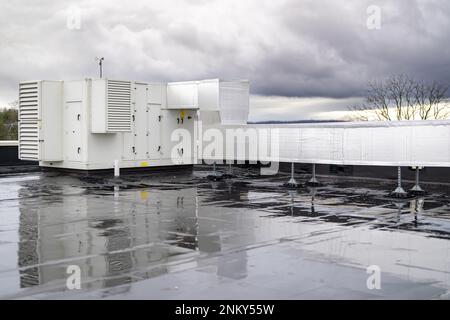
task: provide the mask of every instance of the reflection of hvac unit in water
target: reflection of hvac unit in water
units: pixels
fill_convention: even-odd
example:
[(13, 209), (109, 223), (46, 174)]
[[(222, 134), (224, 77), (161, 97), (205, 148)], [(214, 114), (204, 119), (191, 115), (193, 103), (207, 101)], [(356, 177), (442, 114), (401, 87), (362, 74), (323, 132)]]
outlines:
[[(65, 189), (53, 190), (62, 192), (54, 196), (51, 205), (44, 208), (37, 207), (27, 202), (26, 197), (21, 197), (18, 253), (20, 270), (20, 284), (22, 288), (46, 284), (65, 285), (67, 265), (75, 265), (80, 268), (84, 287), (109, 287), (129, 283), (132, 278), (130, 270), (141, 270), (143, 278), (171, 272), (171, 262), (181, 253), (194, 252), (198, 248), (202, 251), (198, 239), (198, 207), (196, 203), (197, 192), (195, 188), (189, 188), (178, 190), (151, 190), (123, 191), (98, 197), (63, 197)], [(56, 218), (64, 223), (53, 223)], [(115, 198), (120, 195), (120, 202)]]

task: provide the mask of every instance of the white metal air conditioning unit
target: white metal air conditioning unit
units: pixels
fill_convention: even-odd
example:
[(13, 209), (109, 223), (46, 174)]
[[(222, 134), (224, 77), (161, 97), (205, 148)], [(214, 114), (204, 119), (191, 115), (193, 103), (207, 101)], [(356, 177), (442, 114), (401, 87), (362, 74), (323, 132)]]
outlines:
[[(234, 122), (245, 122), (248, 111), (248, 82), (227, 82), (216, 80), (208, 83), (213, 87), (203, 95), (199, 94), (200, 81), (180, 82), (167, 84), (103, 79), (84, 79), (68, 81), (35, 81), (21, 82), (19, 90), (19, 159), (39, 161), (39, 165), (45, 167), (87, 170), (110, 169), (116, 162), (123, 168), (168, 166), (175, 165), (192, 165), (198, 161), (197, 134), (199, 100), (203, 99), (202, 105), (206, 108), (213, 108), (212, 114), (224, 121), (231, 118)], [(212, 102), (205, 102), (204, 98), (209, 94)], [(242, 110), (243, 116), (236, 113), (234, 109)]]

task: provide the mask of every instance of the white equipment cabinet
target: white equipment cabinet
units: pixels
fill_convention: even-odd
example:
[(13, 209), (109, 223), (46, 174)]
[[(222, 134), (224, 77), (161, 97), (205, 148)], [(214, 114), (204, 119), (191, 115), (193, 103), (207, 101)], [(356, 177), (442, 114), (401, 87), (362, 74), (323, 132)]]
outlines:
[[(149, 167), (180, 165), (192, 165), (197, 158), (196, 149), (195, 125), (198, 106), (189, 105), (190, 101), (168, 109), (167, 102), (168, 98), (167, 83), (149, 83), (103, 79), (86, 79), (77, 81), (41, 81), (21, 82), (19, 89), (19, 159), (39, 161), (40, 166), (48, 167), (87, 170), (110, 169), (114, 167), (114, 161), (119, 160), (120, 168)], [(178, 138), (177, 132), (183, 132), (185, 139)]]
[(19, 90), (19, 158), (25, 160), (61, 161), (63, 158), (63, 141), (61, 132), (62, 128), (62, 115), (63, 111), (61, 107), (62, 95), (62, 81), (29, 81), (20, 83)]

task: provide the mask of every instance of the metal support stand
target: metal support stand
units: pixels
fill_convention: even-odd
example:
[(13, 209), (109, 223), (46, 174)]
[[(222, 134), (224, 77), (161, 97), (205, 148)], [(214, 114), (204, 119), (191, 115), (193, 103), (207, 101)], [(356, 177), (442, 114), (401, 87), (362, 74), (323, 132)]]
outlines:
[(293, 188), (297, 188), (299, 186), (297, 182), (294, 177), (294, 164), (292, 161), (291, 166), (291, 175), (290, 179), (285, 185), (286, 187)]
[(316, 186), (320, 185), (320, 184), (316, 178), (316, 165), (314, 162), (312, 165), (312, 177), (307, 183), (307, 185), (312, 186)]
[(216, 170), (216, 162), (213, 162), (213, 173), (212, 175), (208, 175), (207, 178), (210, 180), (214, 181), (218, 181), (223, 179), (223, 175), (219, 175)]
[(397, 198), (403, 198), (407, 197), (407, 193), (402, 187), (401, 172), (401, 168), (402, 167), (398, 166), (398, 172), (397, 170), (398, 175), (397, 180), (397, 188), (392, 192), (392, 196), (396, 197)]
[(114, 177), (116, 178), (120, 176), (120, 165), (119, 160), (114, 160)]
[(420, 171), (419, 167), (416, 167), (415, 170), (415, 184), (411, 189), (410, 191), (415, 194), (423, 194), (425, 192), (420, 186), (419, 181), (419, 177)]

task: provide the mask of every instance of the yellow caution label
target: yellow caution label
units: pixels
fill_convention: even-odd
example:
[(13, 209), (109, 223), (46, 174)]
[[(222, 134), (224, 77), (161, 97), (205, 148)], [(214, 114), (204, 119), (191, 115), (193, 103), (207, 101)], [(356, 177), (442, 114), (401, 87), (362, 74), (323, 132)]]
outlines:
[(143, 200), (147, 200), (148, 198), (148, 192), (146, 191), (140, 191), (140, 199)]
[(140, 166), (143, 167), (144, 167), (148, 166), (148, 162), (144, 161), (142, 161), (141, 163), (140, 161)]

